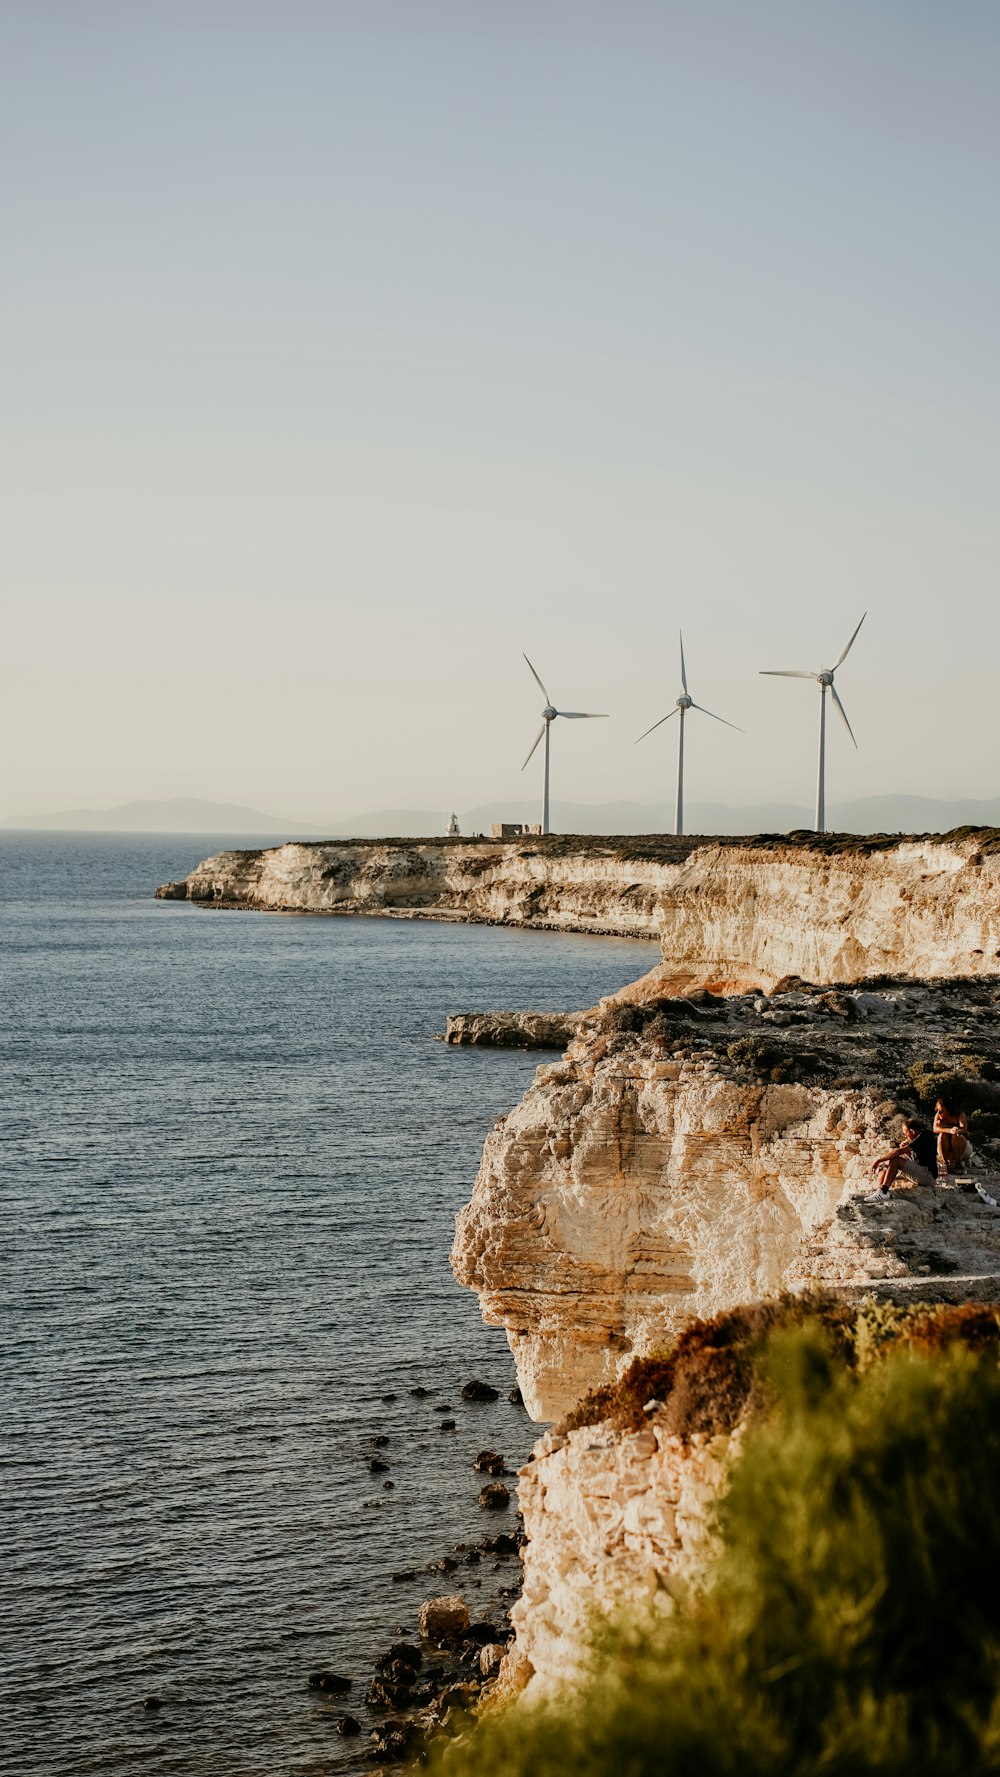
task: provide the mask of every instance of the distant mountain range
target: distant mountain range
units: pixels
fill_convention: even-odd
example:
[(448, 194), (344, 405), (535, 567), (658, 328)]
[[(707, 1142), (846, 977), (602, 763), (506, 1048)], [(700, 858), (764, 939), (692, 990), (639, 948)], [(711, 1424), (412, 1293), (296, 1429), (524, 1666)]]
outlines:
[[(443, 834), (448, 816), (440, 810), (382, 809), (318, 826), (265, 813), (252, 807), (188, 797), (130, 802), (105, 810), (84, 809), (40, 816), (13, 815), (0, 823), (7, 829), (189, 833), (221, 838), (232, 836), (260, 838), (417, 837)], [(830, 827), (842, 832), (939, 832), (963, 825), (1000, 826), (1000, 799), (939, 799), (905, 795), (867, 796), (830, 807)], [(593, 804), (555, 801), (551, 812), (555, 831), (601, 835), (671, 832), (673, 824), (673, 804), (641, 804), (627, 801)], [(685, 823), (689, 832), (715, 834), (775, 833), (811, 826), (813, 812), (804, 806), (780, 803), (735, 807), (720, 803), (690, 803)], [(462, 834), (488, 833), (494, 821), (523, 822), (539, 818), (537, 808), (528, 800), (484, 804), (458, 814)]]

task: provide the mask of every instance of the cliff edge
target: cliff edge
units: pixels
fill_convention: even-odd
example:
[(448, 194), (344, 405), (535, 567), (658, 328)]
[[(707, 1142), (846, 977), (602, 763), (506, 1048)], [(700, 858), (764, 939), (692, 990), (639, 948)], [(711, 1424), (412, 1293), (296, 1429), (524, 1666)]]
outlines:
[(477, 1291), (485, 1320), (506, 1330), (527, 1409), (542, 1422), (566, 1412), (587, 1390), (615, 1381), (636, 1356), (667, 1348), (686, 1322), (792, 1289), (813, 1288), (898, 1299), (1000, 1301), (1000, 1216), (967, 1180), (872, 1197), (868, 1166), (900, 1131), (900, 1109), (932, 1105), (936, 1091), (958, 1084), (970, 1112), (975, 1161), (993, 1196), (1000, 1195), (1000, 990), (972, 982), (827, 991), (800, 986), (768, 997), (744, 995), (611, 1003), (590, 1016), (560, 1063), (541, 1067), (523, 1100), (488, 1136), (471, 1200), (459, 1214), (451, 1262), (458, 1281)]
[(301, 843), (254, 851), (223, 852), (202, 862), (182, 883), (165, 884), (156, 892), (161, 899), (185, 899), (204, 907), (325, 914), (350, 913), (447, 918), (654, 939), (661, 943), (665, 970), (680, 983), (768, 988), (792, 972), (826, 983), (889, 974), (925, 979), (1000, 974), (1000, 832), (959, 830), (950, 835), (911, 839), (805, 835), (741, 840), (547, 837), (511, 843), (485, 841), (403, 841)]

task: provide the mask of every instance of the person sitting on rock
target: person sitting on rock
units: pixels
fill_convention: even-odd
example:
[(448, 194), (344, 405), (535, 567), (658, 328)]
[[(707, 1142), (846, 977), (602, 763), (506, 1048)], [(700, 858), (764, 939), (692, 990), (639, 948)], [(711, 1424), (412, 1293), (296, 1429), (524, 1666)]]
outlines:
[(936, 1137), (923, 1126), (917, 1118), (909, 1117), (904, 1120), (904, 1138), (898, 1145), (874, 1161), (870, 1170), (871, 1177), (881, 1174), (879, 1188), (880, 1194), (887, 1195), (896, 1178), (901, 1174), (914, 1184), (931, 1185), (936, 1184), (938, 1151)]
[(965, 1113), (951, 1105), (942, 1095), (936, 1101), (933, 1129), (937, 1137), (940, 1166), (940, 1171), (946, 1175), (957, 1173), (962, 1164), (968, 1149), (967, 1131), (968, 1123)]

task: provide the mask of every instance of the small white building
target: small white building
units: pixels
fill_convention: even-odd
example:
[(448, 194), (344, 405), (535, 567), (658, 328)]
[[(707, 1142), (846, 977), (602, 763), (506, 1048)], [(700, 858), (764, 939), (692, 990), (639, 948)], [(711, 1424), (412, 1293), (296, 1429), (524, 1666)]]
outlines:
[(524, 837), (541, 835), (541, 823), (492, 823), (491, 837), (495, 839), (512, 840)]

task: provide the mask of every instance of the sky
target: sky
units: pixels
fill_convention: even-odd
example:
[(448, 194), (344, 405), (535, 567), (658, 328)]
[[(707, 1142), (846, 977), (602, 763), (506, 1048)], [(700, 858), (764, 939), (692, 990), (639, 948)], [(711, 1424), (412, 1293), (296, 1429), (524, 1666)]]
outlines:
[(691, 718), (686, 749), (689, 800), (810, 802), (818, 697), (809, 683), (759, 677), (760, 669), (830, 665), (865, 609), (869, 616), (837, 682), (859, 743), (830, 727), (828, 799), (879, 793), (998, 794), (999, 541), (1000, 9), (989, 0), (503, 0), (8, 0), (0, 12), (2, 647), (0, 651), (0, 816), (193, 794), (321, 822), (380, 806), (454, 809), (521, 795), (537, 819), (541, 752), (521, 775), (542, 702), (521, 655), (528, 652), (558, 706), (609, 712), (610, 721), (556, 725), (552, 792), (579, 801), (664, 799), (673, 778), (676, 722), (633, 744), (678, 695), (677, 632), (683, 626), (692, 695), (747, 733)]

